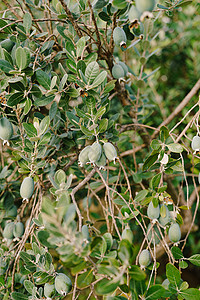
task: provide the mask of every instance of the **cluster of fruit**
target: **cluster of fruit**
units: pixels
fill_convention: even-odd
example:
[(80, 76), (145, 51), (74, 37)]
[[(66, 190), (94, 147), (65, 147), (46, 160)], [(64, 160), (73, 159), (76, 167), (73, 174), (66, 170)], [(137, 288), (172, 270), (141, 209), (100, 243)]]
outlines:
[[(170, 212), (167, 206), (163, 204), (161, 206), (159, 205), (158, 204), (156, 208), (153, 204), (153, 202), (150, 202), (148, 206), (147, 212), (147, 216), (151, 219), (153, 220), (157, 220), (158, 218), (158, 222), (164, 227), (165, 227), (169, 225), (168, 235), (171, 242), (176, 243), (177, 243), (180, 241), (181, 237), (181, 232), (179, 224), (175, 222), (173, 218), (171, 217)], [(159, 238), (154, 238), (155, 244), (159, 243)], [(152, 225), (150, 224), (149, 224), (150, 226)], [(162, 211), (162, 215), (161, 213)]]
[(112, 74), (115, 79), (121, 79), (127, 76), (128, 72), (128, 68), (126, 64), (123, 62), (120, 61), (114, 65), (112, 69)]
[(69, 277), (63, 273), (57, 273), (55, 280), (55, 283), (53, 284), (46, 283), (44, 286), (44, 296), (48, 298), (48, 299), (54, 297), (56, 292), (57, 292), (63, 296), (67, 295), (70, 291), (72, 287), (72, 285), (71, 281)]
[(8, 223), (7, 223), (3, 231), (3, 237), (6, 239), (11, 241), (12, 240), (15, 238), (19, 238), (22, 237), (22, 236), (24, 232), (24, 226), (22, 222), (16, 222), (18, 223), (10, 222)]
[(104, 168), (106, 165), (106, 159), (108, 159), (110, 161), (114, 161), (118, 158), (117, 156), (117, 152), (115, 148), (112, 144), (108, 142), (103, 144), (103, 148), (100, 143), (96, 142), (90, 146), (86, 146), (80, 153), (78, 158), (78, 162), (81, 167), (82, 167), (87, 164), (91, 164), (94, 165), (94, 164), (100, 169), (104, 169)]

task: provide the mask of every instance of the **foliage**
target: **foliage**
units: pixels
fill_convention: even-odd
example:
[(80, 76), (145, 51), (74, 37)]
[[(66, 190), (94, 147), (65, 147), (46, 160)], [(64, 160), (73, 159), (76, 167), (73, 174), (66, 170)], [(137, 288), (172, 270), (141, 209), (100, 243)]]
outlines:
[[(199, 17), (197, 11), (199, 5), (188, 1), (149, 1), (146, 11), (146, 0), (137, 1), (99, 0), (92, 3), (88, 0), (72, 1), (56, 0), (15, 1), (14, 8), (6, 0), (2, 7), (3, 13), (0, 22), (0, 93), (1, 97), (0, 142), (1, 163), (0, 174), (0, 220), (1, 224), (0, 273), (0, 299), (98, 299), (116, 300), (121, 299), (200, 299), (199, 286), (191, 286), (184, 278), (184, 274), (191, 266), (200, 267), (200, 246), (196, 243), (191, 251), (193, 234), (198, 228), (195, 219), (198, 214), (199, 193), (199, 104), (196, 94), (200, 86), (199, 75), (199, 45), (195, 39), (198, 34)], [(168, 260), (165, 266), (160, 258), (165, 254)], [(165, 270), (165, 274), (157, 274), (162, 266)]]

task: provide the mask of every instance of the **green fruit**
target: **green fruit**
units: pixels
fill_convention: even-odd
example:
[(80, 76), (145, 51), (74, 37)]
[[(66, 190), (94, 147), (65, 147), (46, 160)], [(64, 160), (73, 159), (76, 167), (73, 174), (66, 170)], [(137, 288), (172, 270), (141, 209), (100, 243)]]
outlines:
[(200, 137), (198, 136), (194, 136), (192, 140), (191, 146), (194, 151), (200, 151)]
[(62, 273), (58, 273), (58, 274), (55, 279), (55, 288), (58, 293), (62, 295), (65, 295), (70, 292), (71, 288), (72, 288), (72, 284), (70, 278), (64, 274)]
[[(160, 213), (161, 215), (159, 219), (160, 224), (165, 227), (171, 220), (170, 215), (170, 213), (166, 205), (161, 205), (160, 209)], [(162, 211), (164, 210), (164, 211), (162, 214), (161, 211)]]
[(106, 157), (104, 153), (103, 152), (100, 158), (96, 163), (97, 167), (98, 165), (99, 170), (104, 169), (105, 165), (106, 167), (106, 161), (107, 163), (106, 158)]
[(45, 283), (44, 288), (44, 296), (48, 298), (52, 298), (54, 295), (56, 291), (55, 289), (55, 285), (53, 284)]
[(4, 117), (0, 119), (0, 138), (3, 140), (10, 140), (13, 134), (13, 129), (12, 125), (8, 119)]
[(86, 146), (80, 153), (78, 158), (79, 164), (81, 167), (84, 166), (88, 161), (89, 163), (89, 159), (88, 155), (91, 148), (91, 146)]
[(149, 250), (146, 249), (144, 250), (140, 253), (139, 259), (139, 263), (141, 267), (145, 267), (149, 266), (149, 265), (151, 262), (151, 256)]
[(14, 204), (12, 207), (7, 210), (6, 209), (5, 217), (9, 217), (8, 218), (12, 217), (16, 217), (17, 215), (17, 208)]
[(154, 228), (153, 226), (151, 230), (150, 229), (152, 225), (150, 222), (147, 228), (147, 232), (149, 232), (147, 236), (149, 243), (151, 240), (151, 243), (156, 245), (160, 243), (161, 236), (160, 235), (158, 228), (156, 227)]
[(14, 236), (13, 233), (15, 225), (14, 222), (9, 222), (11, 223), (7, 223), (4, 229), (3, 233), (3, 237), (7, 239), (13, 239)]
[(136, 8), (142, 13), (146, 11), (152, 11), (154, 9), (156, 2), (155, 0), (135, 0)]
[(126, 76), (128, 72), (128, 68), (126, 64), (123, 62), (119, 61), (119, 63), (118, 64), (123, 68), (124, 72), (124, 76)]
[(98, 1), (94, 4), (93, 9), (96, 10), (104, 8), (107, 4), (108, 4), (109, 0), (96, 0)]
[(91, 163), (95, 163), (100, 159), (102, 152), (102, 146), (97, 142), (95, 142), (95, 144), (94, 142), (90, 148), (88, 155), (89, 160)]
[(176, 243), (181, 239), (181, 232), (180, 227), (178, 223), (175, 223), (171, 225), (169, 229), (168, 236), (169, 234), (169, 238), (171, 242)]
[(125, 75), (125, 73), (122, 66), (119, 64), (115, 64), (112, 69), (112, 74), (115, 79), (119, 79), (124, 77)]
[(133, 241), (133, 234), (132, 230), (127, 228), (128, 229), (124, 229), (122, 233), (122, 239), (125, 239), (128, 240), (132, 245)]
[(14, 237), (18, 238), (22, 236), (24, 232), (24, 226), (22, 222), (17, 222), (15, 225), (13, 232), (14, 236)]
[(116, 46), (119, 46), (123, 48), (127, 48), (126, 47), (127, 38), (125, 33), (123, 29), (119, 27), (116, 27), (113, 32), (113, 36), (114, 42)]
[(28, 199), (32, 196), (34, 189), (34, 182), (32, 178), (30, 177), (26, 177), (23, 181), (20, 188), (20, 194), (23, 199)]
[(152, 219), (157, 219), (159, 217), (160, 213), (160, 209), (159, 205), (156, 207), (155, 208), (152, 201), (151, 201), (148, 206), (147, 213), (148, 217)]
[(162, 282), (162, 286), (166, 289), (168, 289), (170, 283), (168, 279), (166, 279)]
[(111, 143), (107, 142), (108, 143), (104, 143), (103, 148), (104, 152), (106, 156), (109, 161), (114, 161), (115, 164), (115, 159), (119, 158), (117, 156), (117, 152), (115, 148)]
[(1, 47), (8, 51), (8, 52), (11, 51), (15, 43), (9, 39), (6, 39), (0, 42)]
[(134, 23), (135, 21), (139, 21), (141, 14), (141, 13), (136, 7), (132, 5), (129, 11), (128, 17), (130, 22), (130, 23)]

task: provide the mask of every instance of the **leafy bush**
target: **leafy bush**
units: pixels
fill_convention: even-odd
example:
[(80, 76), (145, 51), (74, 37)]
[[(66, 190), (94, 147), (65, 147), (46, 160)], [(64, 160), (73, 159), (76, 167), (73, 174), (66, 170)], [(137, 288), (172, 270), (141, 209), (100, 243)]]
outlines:
[[(29, 299), (101, 299), (113, 300), (122, 299), (200, 299), (198, 286), (189, 286), (183, 275), (192, 265), (200, 267), (200, 246), (191, 239), (199, 234), (192, 235), (199, 228), (195, 221), (198, 213), (199, 197), (199, 103), (196, 95), (200, 87), (197, 42), (199, 18), (196, 4), (191, 1), (154, 1), (98, 0), (93, 3), (88, 0), (73, 1), (53, 0), (16, 1), (14, 6), (3, 0), (2, 8), (4, 12), (0, 21), (0, 94), (1, 98), (0, 139), (1, 167), (0, 171), (1, 243), (0, 254), (0, 299), (24, 300)], [(187, 36), (191, 38), (191, 46), (184, 43)], [(165, 255), (167, 264), (160, 259)]]

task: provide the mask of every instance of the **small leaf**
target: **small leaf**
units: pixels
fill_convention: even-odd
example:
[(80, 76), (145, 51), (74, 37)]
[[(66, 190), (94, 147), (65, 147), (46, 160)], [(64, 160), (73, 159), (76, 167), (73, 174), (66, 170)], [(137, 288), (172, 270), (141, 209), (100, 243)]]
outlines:
[(173, 256), (175, 259), (179, 259), (184, 258), (184, 257), (180, 249), (181, 248), (175, 247), (177, 246), (173, 246), (171, 249), (171, 251), (173, 255)]
[(23, 25), (25, 29), (27, 34), (30, 33), (30, 30), (32, 26), (32, 18), (30, 14), (30, 12), (29, 14), (28, 12), (24, 14), (23, 21)]
[(84, 288), (90, 285), (90, 284), (93, 280), (94, 276), (93, 273), (93, 269), (91, 269), (79, 275), (77, 280), (77, 284), (78, 288)]
[(77, 58), (82, 56), (82, 54), (86, 44), (85, 37), (83, 37), (85, 36), (81, 37), (78, 41), (76, 45), (77, 47)]
[(23, 126), (26, 132), (29, 137), (36, 137), (37, 135), (37, 131), (35, 127), (34, 128), (33, 124), (23, 123)]
[(99, 133), (102, 133), (106, 131), (108, 126), (108, 119), (105, 119), (105, 118), (101, 120), (99, 124)]
[(167, 145), (166, 145), (171, 152), (176, 153), (181, 153), (183, 151), (183, 147), (179, 144), (174, 143)]
[(143, 200), (147, 195), (148, 194), (148, 190), (143, 190), (139, 191), (136, 195), (134, 199), (134, 201), (139, 202)]
[(95, 79), (92, 84), (88, 89), (92, 89), (97, 87), (101, 85), (104, 80), (105, 80), (107, 76), (107, 72), (106, 71), (102, 71)]
[(24, 69), (29, 65), (30, 61), (30, 50), (27, 48), (22, 48), (21, 46), (16, 49), (15, 54), (16, 63), (19, 69), (22, 70)]
[(19, 103), (24, 99), (24, 93), (18, 92), (17, 92), (13, 94), (12, 93), (7, 102), (7, 105), (11, 107), (15, 106)]
[(3, 72), (8, 73), (12, 70), (14, 70), (14, 67), (8, 62), (6, 60), (0, 59), (0, 68)]
[(194, 288), (190, 288), (188, 289), (180, 292), (180, 294), (183, 298), (184, 297), (185, 300), (199, 300), (200, 298), (200, 290)]
[(24, 280), (24, 286), (27, 291), (28, 291), (31, 295), (34, 287), (34, 285), (31, 281), (27, 280)]
[(36, 71), (36, 76), (37, 80), (41, 86), (43, 86), (46, 90), (50, 90), (51, 84), (51, 80), (49, 76), (48, 77), (47, 73), (40, 69)]
[(175, 266), (170, 263), (168, 263), (166, 267), (166, 275), (170, 283), (177, 287), (178, 287), (181, 279), (181, 276), (179, 271)]
[(157, 174), (151, 179), (150, 184), (150, 188), (155, 190), (159, 185), (161, 178), (162, 174), (160, 173), (158, 174)]
[(14, 300), (27, 300), (30, 298), (28, 296), (23, 293), (16, 292), (12, 292), (14, 293), (11, 293), (11, 298)]
[(96, 61), (92, 61), (94, 62), (89, 63), (87, 67), (86, 66), (85, 74), (88, 84), (91, 84), (94, 79), (96, 78), (99, 73), (99, 66), (97, 62)]
[(192, 263), (192, 264), (200, 267), (200, 254), (196, 254), (194, 255), (187, 259)]
[(161, 298), (165, 292), (165, 290), (163, 286), (158, 284), (154, 284), (156, 285), (150, 287), (147, 292), (145, 298), (145, 300), (156, 300)]

